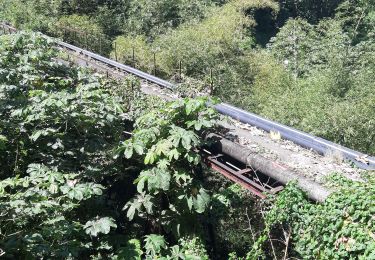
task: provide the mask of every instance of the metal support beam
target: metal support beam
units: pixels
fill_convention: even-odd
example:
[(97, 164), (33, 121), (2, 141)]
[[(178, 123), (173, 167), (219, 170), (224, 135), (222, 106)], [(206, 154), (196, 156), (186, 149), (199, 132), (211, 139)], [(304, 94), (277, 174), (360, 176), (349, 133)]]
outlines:
[[(245, 167), (241, 164), (241, 165), (232, 161), (228, 162), (223, 154), (212, 155), (213, 153), (204, 149), (202, 152), (203, 161), (211, 168), (217, 172), (248, 190), (256, 196), (262, 199), (265, 199), (267, 193), (275, 194), (283, 189), (283, 186), (277, 185), (274, 187), (262, 182), (259, 178), (258, 175), (249, 168)], [(269, 177), (267, 180), (270, 181)]]

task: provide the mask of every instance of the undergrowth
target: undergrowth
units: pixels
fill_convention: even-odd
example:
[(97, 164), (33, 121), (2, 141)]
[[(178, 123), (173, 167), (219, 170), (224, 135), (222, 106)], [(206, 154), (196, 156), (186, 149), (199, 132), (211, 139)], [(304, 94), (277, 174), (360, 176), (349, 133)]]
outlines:
[(295, 183), (291, 183), (276, 197), (271, 199), (265, 218), (266, 227), (246, 259), (255, 259), (264, 256), (262, 246), (268, 239), (268, 233), (282, 234), (286, 257), (290, 251), (290, 256), (306, 259), (375, 259), (375, 223), (374, 219), (375, 213), (375, 179), (372, 173), (364, 174), (364, 182), (348, 180), (339, 175), (334, 175), (330, 178), (332, 187), (336, 187), (336, 191), (322, 204), (316, 204), (309, 201), (304, 193), (298, 189)]

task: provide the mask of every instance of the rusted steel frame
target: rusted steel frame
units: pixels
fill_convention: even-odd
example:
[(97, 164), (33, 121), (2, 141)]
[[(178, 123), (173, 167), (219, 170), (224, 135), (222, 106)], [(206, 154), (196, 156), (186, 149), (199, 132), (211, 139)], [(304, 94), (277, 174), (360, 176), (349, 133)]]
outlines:
[(254, 152), (247, 148), (215, 134), (211, 134), (207, 137), (217, 141), (213, 147), (218, 151), (231, 157), (236, 160), (249, 166), (256, 171), (268, 176), (284, 185), (292, 181), (296, 181), (297, 185), (306, 192), (309, 198), (315, 201), (322, 202), (333, 192), (322, 185), (304, 177), (302, 173), (298, 173), (292, 170), (287, 167), (265, 157), (260, 154)]
[(232, 170), (232, 169), (214, 158), (208, 157), (207, 159), (210, 161), (228, 172), (253, 186), (257, 189), (264, 192), (266, 191), (265, 187), (264, 187), (244, 176), (243, 177), (244, 171), (244, 170), (248, 171), (250, 169), (245, 169), (237, 171)]

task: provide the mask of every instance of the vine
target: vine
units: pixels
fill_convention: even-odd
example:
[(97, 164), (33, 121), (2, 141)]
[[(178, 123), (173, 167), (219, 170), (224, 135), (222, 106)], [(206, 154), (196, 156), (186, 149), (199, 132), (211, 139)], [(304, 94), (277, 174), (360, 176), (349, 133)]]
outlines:
[(375, 208), (374, 204), (375, 196), (375, 177), (369, 173), (362, 177), (366, 180), (362, 182), (349, 180), (337, 175), (333, 175), (329, 178), (331, 185), (336, 187), (337, 191), (333, 194), (322, 204), (314, 204), (308, 201), (306, 195), (292, 183), (288, 184), (284, 190), (275, 198), (272, 199), (273, 203), (265, 215), (265, 219), (266, 227), (248, 255), (247, 259), (255, 259), (255, 256), (265, 256), (261, 246), (268, 240), (267, 233), (279, 230), (290, 230), (290, 242), (284, 252), (291, 248), (291, 255), (295, 254), (304, 259), (375, 259)]

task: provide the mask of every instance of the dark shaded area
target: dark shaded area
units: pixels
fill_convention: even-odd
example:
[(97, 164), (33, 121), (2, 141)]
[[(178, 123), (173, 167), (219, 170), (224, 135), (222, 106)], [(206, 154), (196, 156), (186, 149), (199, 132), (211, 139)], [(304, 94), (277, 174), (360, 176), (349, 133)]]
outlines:
[(272, 12), (273, 10), (269, 8), (265, 9), (259, 9), (255, 11), (254, 15), (257, 25), (255, 28), (255, 36), (256, 42), (262, 46), (264, 48), (271, 38), (275, 36), (278, 30), (277, 27), (277, 21), (275, 20), (275, 16)]
[(330, 1), (322, 0), (317, 1), (313, 0), (292, 1), (290, 0), (279, 0), (280, 10), (277, 15), (274, 14), (272, 9), (268, 8), (260, 9), (256, 9), (254, 13), (252, 9), (249, 13), (253, 15), (257, 24), (255, 28), (255, 37), (256, 41), (260, 46), (265, 47), (272, 37), (276, 35), (281, 27), (283, 27), (287, 20), (299, 17), (304, 19), (312, 24), (316, 24), (322, 19), (334, 16), (336, 8), (344, 1), (342, 0), (334, 0)]
[(300, 17), (307, 20), (310, 23), (317, 24), (321, 19), (329, 17), (333, 17), (333, 16), (338, 5), (345, 1), (341, 0), (302, 0), (298, 1), (292, 0), (279, 0), (280, 7), (280, 11), (277, 18), (278, 22), (278, 26), (280, 27), (284, 24), (287, 19), (293, 18)]

